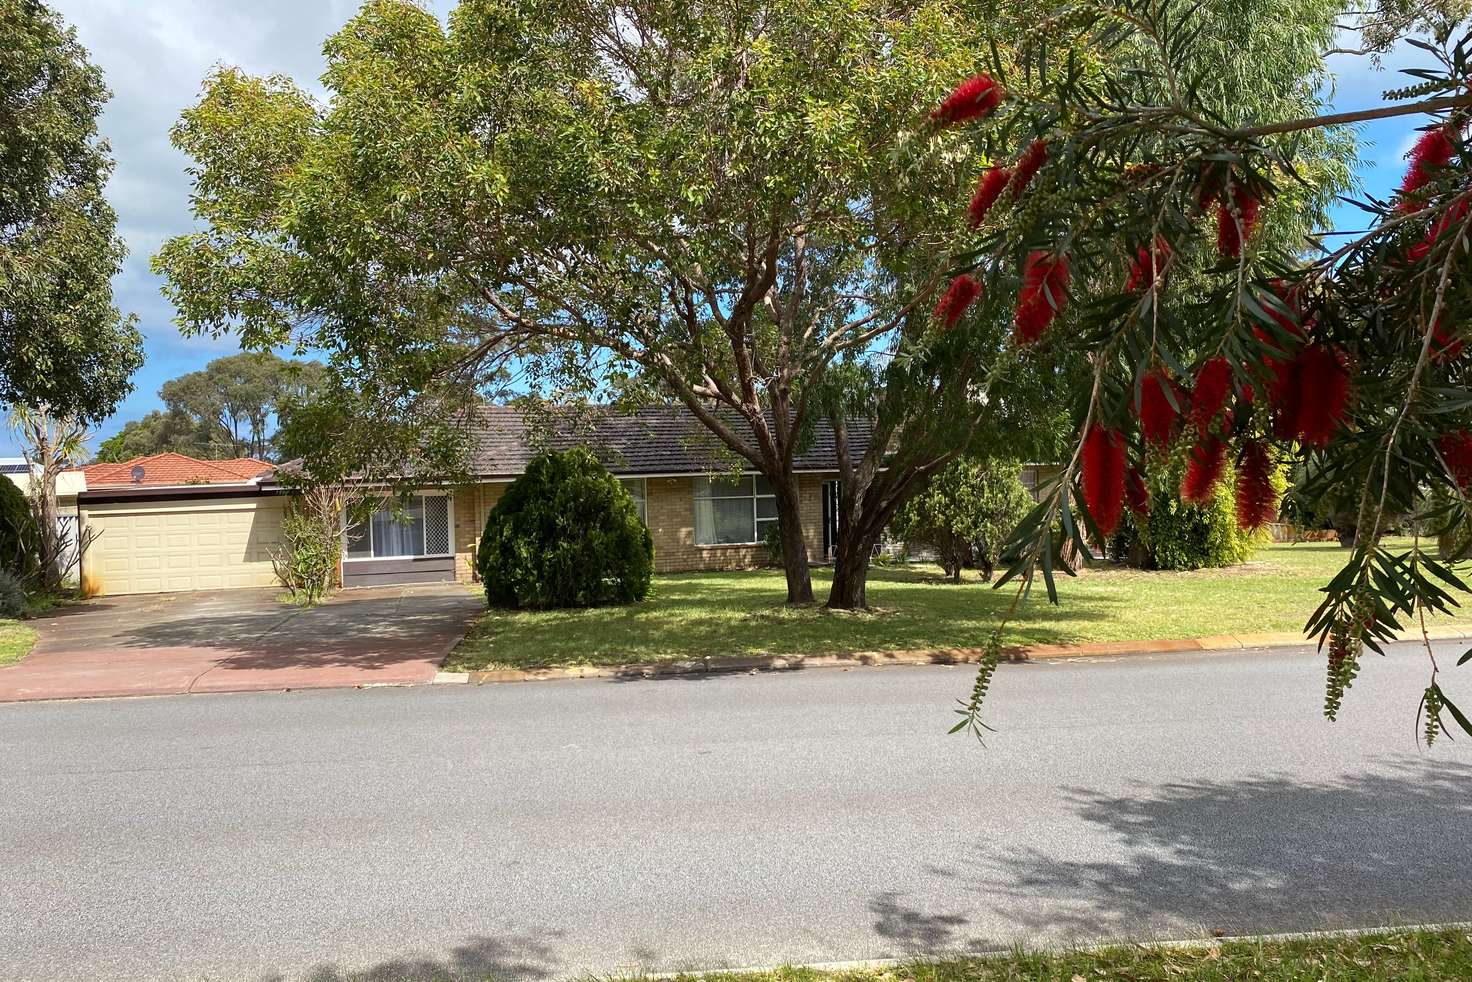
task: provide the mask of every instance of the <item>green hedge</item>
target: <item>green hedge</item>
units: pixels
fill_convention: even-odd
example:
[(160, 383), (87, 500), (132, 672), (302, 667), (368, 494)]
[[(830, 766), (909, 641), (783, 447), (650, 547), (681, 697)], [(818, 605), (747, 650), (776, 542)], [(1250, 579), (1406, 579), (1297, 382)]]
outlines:
[(1185, 468), (1185, 452), (1178, 448), (1170, 455), (1153, 459), (1147, 481), (1151, 502), (1144, 520), (1127, 512), (1110, 544), (1110, 552), (1118, 559), (1142, 568), (1181, 571), (1232, 566), (1247, 561), (1268, 538), (1265, 532), (1244, 532), (1237, 525), (1235, 498), (1235, 472), (1228, 463), (1208, 505), (1198, 506), (1181, 501), (1178, 491)]
[(597, 606), (638, 601), (648, 596), (653, 570), (653, 541), (626, 489), (587, 450), (575, 449), (563, 452), (545, 452), (534, 459), (491, 511), (478, 549), (477, 566), (491, 607), (540, 609)]
[(24, 583), (32, 584), (40, 566), (40, 547), (39, 530), (30, 504), (14, 482), (6, 478), (0, 478), (0, 569), (15, 576)]

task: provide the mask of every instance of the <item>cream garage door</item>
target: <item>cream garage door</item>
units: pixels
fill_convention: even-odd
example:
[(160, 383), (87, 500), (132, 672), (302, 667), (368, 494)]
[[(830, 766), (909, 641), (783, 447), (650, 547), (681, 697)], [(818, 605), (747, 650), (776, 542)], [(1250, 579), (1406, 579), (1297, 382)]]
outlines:
[(256, 498), (133, 501), (83, 505), (82, 522), (96, 535), (83, 560), (83, 588), (91, 594), (104, 595), (172, 592), (270, 586), (275, 583), (269, 552), (280, 542), (284, 497), (264, 496)]

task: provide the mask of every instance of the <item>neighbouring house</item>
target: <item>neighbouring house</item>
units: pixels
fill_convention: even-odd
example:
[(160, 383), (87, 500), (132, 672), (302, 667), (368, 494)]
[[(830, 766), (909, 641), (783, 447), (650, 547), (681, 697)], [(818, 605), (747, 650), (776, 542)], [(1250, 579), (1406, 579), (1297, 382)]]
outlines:
[(83, 484), (75, 499), (76, 518), (93, 538), (80, 561), (80, 584), (86, 595), (151, 593), (267, 586), (275, 581), (269, 552), (279, 543), (286, 490), (263, 482), (275, 472), (271, 463), (247, 458), (208, 462), (172, 452), (115, 463), (91, 464), (65, 474), (80, 474)]
[[(651, 406), (630, 414), (599, 407), (529, 419), (511, 407), (482, 407), (468, 429), (470, 482), (422, 488), (344, 529), (341, 580), (346, 587), (474, 579), (475, 549), (491, 508), (539, 450), (588, 446), (628, 488), (652, 533), (658, 572), (740, 568), (764, 562), (763, 534), (776, 518), (775, 501), (765, 480), (748, 468), (740, 473), (714, 436), (681, 406)], [(91, 473), (79, 503), (84, 521), (101, 533), (83, 563), (84, 585), (94, 593), (141, 593), (273, 585), (269, 551), (279, 542), (281, 517), (290, 488), (289, 476), (257, 461), (197, 461), (207, 469), (149, 458), (108, 467), (106, 488), (95, 486)], [(820, 424), (794, 462), (810, 556), (817, 560), (829, 557), (837, 537), (836, 455), (832, 430)], [(850, 451), (856, 458), (867, 450), (869, 429), (860, 423), (850, 429)], [(143, 476), (132, 481), (133, 467), (142, 467)]]

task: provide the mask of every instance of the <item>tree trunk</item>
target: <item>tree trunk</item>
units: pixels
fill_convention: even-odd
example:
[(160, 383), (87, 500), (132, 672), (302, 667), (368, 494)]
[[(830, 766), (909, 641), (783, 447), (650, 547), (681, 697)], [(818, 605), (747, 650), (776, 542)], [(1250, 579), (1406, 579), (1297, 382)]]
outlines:
[(861, 610), (867, 608), (866, 585), (871, 553), (870, 548), (844, 550), (841, 543), (835, 558), (833, 579), (827, 606), (832, 609)]
[(41, 537), (42, 567), (41, 571), (42, 585), (47, 592), (58, 592), (63, 584), (66, 563), (65, 548), (59, 525), (59, 511), (56, 494), (57, 469), (53, 460), (48, 457), (42, 465), (40, 496), (37, 503), (39, 532)]
[(778, 525), (782, 548), (782, 558), (788, 590), (787, 604), (811, 604), (814, 599), (807, 551), (795, 478), (786, 475), (782, 480), (771, 481), (778, 511)]

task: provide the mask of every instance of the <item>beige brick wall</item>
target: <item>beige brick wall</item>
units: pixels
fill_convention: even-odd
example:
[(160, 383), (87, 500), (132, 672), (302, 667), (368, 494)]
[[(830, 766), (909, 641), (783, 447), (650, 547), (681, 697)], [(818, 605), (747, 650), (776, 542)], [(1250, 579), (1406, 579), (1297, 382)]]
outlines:
[[(691, 477), (647, 478), (647, 515), (654, 543), (657, 572), (732, 569), (763, 565), (768, 560), (764, 546), (697, 546), (694, 540), (694, 485)], [(473, 580), (476, 544), (490, 512), (510, 482), (494, 482), (464, 487), (456, 490), (454, 505), (457, 579), (467, 582)], [(800, 503), (810, 562), (822, 560), (821, 487), (823, 481), (836, 478), (836, 474), (804, 474), (798, 476)]]
[(496, 482), (473, 485), (459, 488), (455, 491), (454, 508), (456, 566), (456, 580), (469, 583), (475, 579), (475, 556), (479, 537), (483, 530), (491, 509), (500, 498), (510, 482)]
[[(765, 547), (758, 545), (703, 546), (695, 544), (694, 515), (694, 479), (689, 477), (673, 478), (648, 478), (647, 483), (647, 512), (655, 549), (655, 563), (657, 572), (732, 569), (763, 565), (769, 561)], [(800, 504), (810, 561), (820, 561), (822, 545), (821, 512), (821, 485), (826, 475), (805, 474), (798, 477)]]

